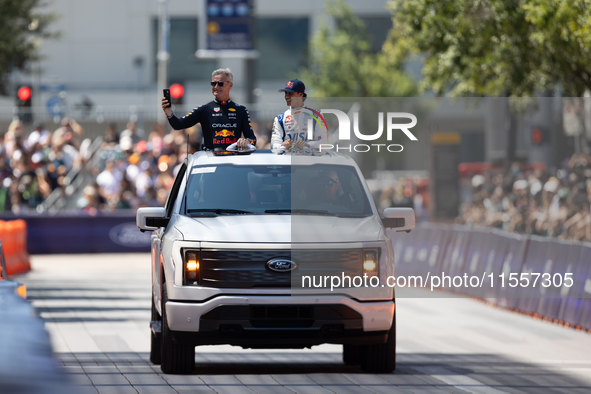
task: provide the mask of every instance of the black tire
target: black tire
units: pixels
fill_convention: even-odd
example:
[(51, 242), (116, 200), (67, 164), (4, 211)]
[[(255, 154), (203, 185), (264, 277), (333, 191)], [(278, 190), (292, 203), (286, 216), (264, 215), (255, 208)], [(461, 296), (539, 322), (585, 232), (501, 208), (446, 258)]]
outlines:
[(394, 314), (391, 327), (388, 333), (388, 338), (386, 344), (368, 345), (360, 346), (360, 351), (361, 367), (363, 371), (370, 373), (390, 373), (394, 371), (396, 367), (396, 314)]
[[(150, 328), (151, 335), (150, 352), (150, 360), (153, 364), (157, 365), (161, 364), (162, 341), (161, 338), (162, 338), (161, 334), (154, 334), (154, 331)], [(154, 299), (152, 295), (151, 320), (152, 321), (161, 321), (160, 315), (158, 313), (156, 309)]]
[(359, 350), (360, 346), (358, 345), (344, 344), (343, 347), (343, 362), (347, 365), (355, 366), (356, 365), (360, 365), (360, 355)]
[(168, 299), (166, 286), (163, 282), (162, 333), (161, 371), (167, 374), (190, 374), (193, 370), (195, 366), (195, 347), (190, 345), (183, 345), (174, 342), (171, 331), (168, 326), (165, 304)]

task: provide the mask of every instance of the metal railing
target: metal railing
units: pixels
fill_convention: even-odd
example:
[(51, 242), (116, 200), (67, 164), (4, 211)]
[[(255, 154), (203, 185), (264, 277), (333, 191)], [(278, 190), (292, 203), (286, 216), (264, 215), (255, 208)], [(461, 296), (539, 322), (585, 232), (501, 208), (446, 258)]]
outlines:
[(86, 157), (84, 157), (81, 165), (73, 168), (70, 171), (64, 178), (64, 183), (62, 187), (59, 187), (52, 191), (48, 198), (38, 207), (38, 212), (56, 212), (62, 209), (67, 205), (68, 199), (75, 195), (80, 190), (85, 186), (85, 178), (82, 173), (89, 168), (94, 168), (100, 159), (99, 155), (95, 154), (99, 151), (103, 138), (98, 136), (91, 144), (89, 148), (86, 152)]

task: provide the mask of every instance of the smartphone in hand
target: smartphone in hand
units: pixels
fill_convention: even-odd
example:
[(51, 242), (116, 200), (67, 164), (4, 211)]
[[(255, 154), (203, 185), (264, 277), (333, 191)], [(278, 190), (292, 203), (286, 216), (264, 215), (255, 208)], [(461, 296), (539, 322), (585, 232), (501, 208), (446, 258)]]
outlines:
[(163, 89), (163, 93), (164, 97), (168, 102), (169, 103), (167, 107), (170, 108), (172, 103), (170, 91), (170, 89)]

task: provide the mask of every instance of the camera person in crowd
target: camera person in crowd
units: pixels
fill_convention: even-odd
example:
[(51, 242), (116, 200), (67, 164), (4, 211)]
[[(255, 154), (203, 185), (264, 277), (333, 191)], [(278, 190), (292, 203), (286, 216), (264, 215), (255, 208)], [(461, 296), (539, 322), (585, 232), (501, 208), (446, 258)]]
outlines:
[(180, 118), (174, 115), (169, 102), (166, 98), (162, 98), (162, 107), (168, 118), (170, 125), (176, 130), (190, 128), (199, 122), (201, 126), (204, 140), (203, 149), (208, 150), (225, 149), (230, 145), (236, 143), (238, 148), (247, 148), (249, 144), (254, 145), (256, 141), (249, 114), (245, 107), (234, 102), (230, 98), (230, 91), (233, 86), (233, 74), (229, 68), (215, 70), (212, 74), (211, 88), (214, 100), (206, 104), (196, 107), (188, 114)]

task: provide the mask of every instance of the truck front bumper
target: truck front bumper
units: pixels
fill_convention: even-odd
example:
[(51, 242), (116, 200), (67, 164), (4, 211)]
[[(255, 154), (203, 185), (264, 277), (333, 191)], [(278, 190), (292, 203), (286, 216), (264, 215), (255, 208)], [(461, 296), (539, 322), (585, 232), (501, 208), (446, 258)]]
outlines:
[(351, 343), (355, 344), (384, 343), (392, 323), (396, 304), (392, 301), (360, 302), (347, 297), (337, 296), (322, 297), (282, 296), (220, 296), (201, 303), (194, 303), (170, 301), (166, 302), (168, 324), (176, 340), (196, 345), (211, 344), (231, 344), (246, 347), (303, 347), (324, 343)]

